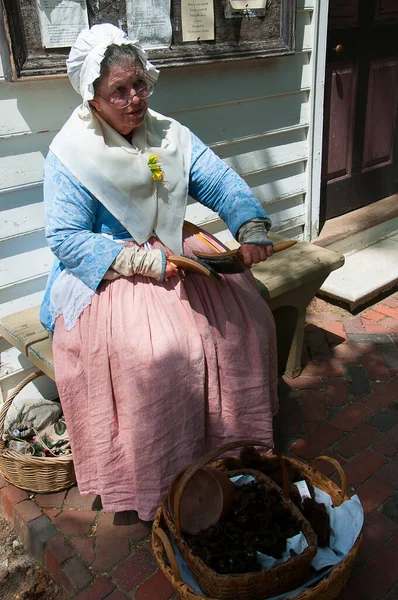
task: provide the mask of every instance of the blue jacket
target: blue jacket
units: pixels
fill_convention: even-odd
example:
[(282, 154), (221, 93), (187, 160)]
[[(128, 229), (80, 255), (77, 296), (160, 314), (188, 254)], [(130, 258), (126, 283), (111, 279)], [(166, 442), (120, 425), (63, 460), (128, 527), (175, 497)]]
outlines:
[[(92, 289), (96, 290), (106, 272), (120, 251), (122, 246), (114, 240), (131, 239), (131, 235), (116, 219), (72, 174), (50, 150), (45, 162), (44, 173), (44, 198), (46, 238), (55, 257), (49, 276), (41, 309), (41, 320), (44, 327), (51, 330), (55, 328), (49, 310), (51, 288), (59, 273), (66, 268), (71, 271)], [(189, 195), (200, 203), (218, 213), (235, 237), (241, 224), (253, 218), (268, 218), (267, 214), (246, 183), (234, 170), (229, 167), (209, 148), (192, 133), (192, 148), (189, 187)]]

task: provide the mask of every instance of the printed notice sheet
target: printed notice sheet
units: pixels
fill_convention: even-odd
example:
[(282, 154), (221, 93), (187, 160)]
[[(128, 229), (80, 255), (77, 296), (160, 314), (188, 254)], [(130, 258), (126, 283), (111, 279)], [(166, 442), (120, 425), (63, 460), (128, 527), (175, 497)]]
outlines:
[(170, 17), (170, 0), (126, 0), (126, 10), (128, 34), (132, 40), (138, 40), (145, 49), (167, 48), (171, 46), (172, 36), (172, 29)]
[(182, 38), (183, 42), (191, 41), (214, 40), (214, 9), (213, 0), (181, 0), (182, 28)]
[(36, 0), (40, 26), (42, 42), (43, 47), (47, 48), (68, 47), (72, 46), (81, 30), (89, 27), (87, 11), (86, 0)]
[(230, 0), (231, 5), (234, 10), (255, 9), (265, 9), (267, 0)]

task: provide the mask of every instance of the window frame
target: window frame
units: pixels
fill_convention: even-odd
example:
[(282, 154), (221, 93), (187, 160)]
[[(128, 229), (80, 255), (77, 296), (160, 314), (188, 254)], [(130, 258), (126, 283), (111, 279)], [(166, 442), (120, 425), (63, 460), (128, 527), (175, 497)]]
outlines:
[[(148, 50), (148, 58), (159, 68), (168, 68), (227, 61), (244, 60), (295, 54), (296, 0), (272, 0), (271, 9), (279, 11), (279, 34), (271, 39), (260, 39), (256, 38), (234, 41), (217, 41), (217, 24), (215, 42), (190, 42), (186, 43), (176, 40), (169, 49)], [(10, 50), (11, 70), (11, 80), (21, 80), (29, 78), (65, 76), (66, 72), (65, 61), (70, 49), (40, 50), (42, 54), (30, 50), (29, 40), (24, 23), (20, 2), (28, 4), (29, 0), (3, 0), (4, 21)], [(172, 0), (171, 20), (173, 28), (173, 39), (178, 39), (181, 8), (181, 0)], [(226, 22), (234, 20), (238, 28), (237, 18), (242, 20), (247, 17), (224, 18), (224, 25), (220, 16), (228, 0), (214, 0), (218, 16), (218, 25), (221, 29), (231, 25)], [(90, 23), (109, 20), (100, 12), (94, 13), (94, 0), (87, 0)], [(118, 8), (120, 15), (126, 15)], [(127, 30), (125, 20), (123, 29)], [(269, 15), (266, 11), (264, 19)]]

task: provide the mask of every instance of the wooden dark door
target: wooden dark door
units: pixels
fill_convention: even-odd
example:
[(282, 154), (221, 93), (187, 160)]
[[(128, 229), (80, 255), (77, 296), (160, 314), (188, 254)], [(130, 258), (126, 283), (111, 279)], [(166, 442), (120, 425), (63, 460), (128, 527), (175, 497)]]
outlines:
[(326, 67), (321, 209), (321, 221), (349, 212), (397, 192), (398, 176), (397, 108), (398, 88), (398, 0), (330, 0)]

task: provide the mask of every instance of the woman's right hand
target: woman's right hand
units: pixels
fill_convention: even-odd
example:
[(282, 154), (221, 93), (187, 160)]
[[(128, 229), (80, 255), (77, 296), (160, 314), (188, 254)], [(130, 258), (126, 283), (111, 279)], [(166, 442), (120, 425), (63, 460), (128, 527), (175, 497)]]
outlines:
[(165, 279), (167, 279), (178, 274), (178, 268), (171, 262), (167, 259), (166, 264), (165, 275)]

